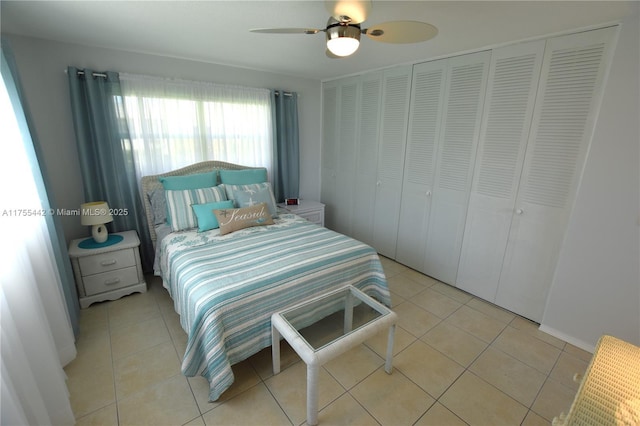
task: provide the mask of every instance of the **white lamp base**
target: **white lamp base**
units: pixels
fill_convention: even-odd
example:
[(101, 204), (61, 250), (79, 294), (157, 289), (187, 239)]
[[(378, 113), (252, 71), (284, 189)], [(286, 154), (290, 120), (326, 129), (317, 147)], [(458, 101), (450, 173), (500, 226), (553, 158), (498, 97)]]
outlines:
[(105, 225), (106, 224), (100, 224), (98, 225), (93, 225), (92, 228), (92, 236), (96, 243), (103, 243), (107, 241), (108, 237), (108, 231)]

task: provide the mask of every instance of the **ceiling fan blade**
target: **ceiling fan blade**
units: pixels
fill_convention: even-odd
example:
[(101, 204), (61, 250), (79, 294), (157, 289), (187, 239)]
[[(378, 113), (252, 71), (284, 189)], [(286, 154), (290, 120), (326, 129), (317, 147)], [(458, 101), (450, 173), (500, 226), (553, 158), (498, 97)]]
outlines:
[(428, 40), (436, 36), (438, 32), (437, 28), (427, 23), (416, 21), (388, 21), (370, 27), (363, 31), (370, 39), (381, 42), (398, 44), (405, 43), (414, 43)]
[(372, 8), (372, 0), (325, 0), (325, 6), (328, 12), (337, 20), (342, 21), (341, 16), (349, 17), (352, 24), (358, 24), (365, 21)]
[(264, 28), (262, 29), (251, 29), (250, 32), (258, 33), (271, 34), (315, 34), (324, 30), (319, 29), (307, 28)]

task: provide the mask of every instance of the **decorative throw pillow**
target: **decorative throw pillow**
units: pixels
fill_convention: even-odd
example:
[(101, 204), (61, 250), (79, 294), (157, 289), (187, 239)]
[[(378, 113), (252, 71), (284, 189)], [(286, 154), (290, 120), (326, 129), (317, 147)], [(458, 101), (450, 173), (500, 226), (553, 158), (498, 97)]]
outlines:
[(159, 225), (165, 223), (167, 220), (167, 207), (166, 203), (165, 190), (161, 188), (148, 192), (147, 196), (149, 201), (151, 205), (151, 209), (153, 216), (153, 225)]
[(218, 228), (219, 224), (213, 211), (217, 209), (229, 209), (234, 208), (233, 201), (229, 200), (209, 203), (203, 204), (195, 204), (191, 206), (196, 216), (198, 228), (198, 232), (203, 232), (209, 230)]
[(220, 187), (205, 188), (182, 190), (166, 190), (165, 192), (168, 211), (168, 217), (173, 232), (197, 227), (197, 220), (191, 205), (196, 204), (203, 204), (211, 202), (226, 201), (226, 194), (224, 189)]
[(224, 184), (239, 185), (253, 184), (258, 183), (267, 182), (267, 172), (266, 168), (258, 168), (254, 169), (230, 170), (219, 170), (221, 182)]
[(235, 206), (238, 207), (244, 207), (249, 206), (263, 202), (267, 204), (269, 211), (273, 217), (277, 217), (277, 207), (274, 195), (269, 182), (262, 182), (264, 183), (241, 185), (224, 185), (228, 199), (234, 200)]
[[(159, 180), (165, 190), (183, 190), (204, 188), (215, 187), (218, 183), (218, 173), (215, 169), (214, 171), (180, 176), (170, 176), (159, 178)], [(166, 222), (171, 225), (171, 217), (167, 209), (165, 213)]]
[(205, 188), (213, 187), (217, 185), (217, 180), (218, 178), (217, 171), (195, 174), (180, 176), (171, 176), (163, 177), (159, 179), (165, 190), (181, 190)]
[(269, 225), (274, 223), (271, 216), (268, 211), (266, 203), (262, 203), (253, 206), (240, 208), (231, 209), (213, 210), (218, 221), (220, 229), (220, 235), (224, 235), (238, 230), (250, 227)]
[(274, 217), (277, 217), (277, 210), (273, 200), (272, 191), (268, 188), (263, 188), (256, 190), (233, 190), (235, 207), (248, 207), (262, 203), (266, 203), (270, 214)]

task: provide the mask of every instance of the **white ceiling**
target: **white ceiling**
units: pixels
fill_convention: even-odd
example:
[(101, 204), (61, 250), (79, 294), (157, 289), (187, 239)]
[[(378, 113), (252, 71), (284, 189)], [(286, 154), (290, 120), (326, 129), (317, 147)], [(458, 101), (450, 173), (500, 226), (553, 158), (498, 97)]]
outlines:
[(434, 39), (419, 44), (393, 45), (376, 42), (364, 37), (357, 53), (346, 59), (330, 59), (325, 56), (324, 33), (309, 35), (254, 34), (249, 29), (271, 27), (301, 27), (324, 28), (329, 15), (323, 1), (313, 0), (289, 1), (65, 1), (14, 1), (0, 0), (1, 29), (3, 33), (10, 33), (90, 46), (94, 46), (244, 67), (322, 80), (402, 63), (409, 63), (490, 46), (614, 22), (638, 9), (637, 1), (374, 1), (373, 8), (363, 26), (393, 20), (416, 20), (430, 23), (440, 30)]

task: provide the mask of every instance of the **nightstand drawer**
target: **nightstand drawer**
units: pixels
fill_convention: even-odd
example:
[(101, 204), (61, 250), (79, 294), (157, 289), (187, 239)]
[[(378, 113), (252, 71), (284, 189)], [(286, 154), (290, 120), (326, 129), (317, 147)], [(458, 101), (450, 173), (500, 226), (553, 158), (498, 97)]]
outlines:
[(138, 274), (136, 266), (132, 266), (126, 268), (94, 275), (90, 276), (84, 278), (84, 283), (86, 295), (88, 296), (120, 288), (139, 283)]
[(96, 255), (83, 257), (79, 259), (80, 270), (83, 276), (91, 275), (105, 272), (132, 266), (135, 266), (135, 258), (133, 249), (123, 249), (125, 250), (120, 250)]
[(322, 225), (323, 214), (319, 211), (313, 211), (315, 212), (310, 212), (299, 214), (300, 216), (304, 218), (310, 222), (320, 225)]

